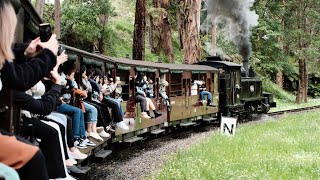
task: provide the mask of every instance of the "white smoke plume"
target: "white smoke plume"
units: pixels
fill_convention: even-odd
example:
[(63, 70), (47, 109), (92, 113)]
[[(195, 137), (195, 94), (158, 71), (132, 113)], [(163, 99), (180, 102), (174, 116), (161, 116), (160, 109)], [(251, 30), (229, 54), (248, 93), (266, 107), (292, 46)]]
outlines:
[(250, 10), (255, 0), (206, 0), (208, 16), (206, 21), (213, 22), (217, 24), (223, 22), (226, 32), (226, 33), (238, 48), (239, 52), (242, 56), (244, 60), (248, 60), (251, 54), (251, 41), (250, 43), (251, 28), (258, 25), (258, 20), (259, 16), (257, 15), (255, 11)]

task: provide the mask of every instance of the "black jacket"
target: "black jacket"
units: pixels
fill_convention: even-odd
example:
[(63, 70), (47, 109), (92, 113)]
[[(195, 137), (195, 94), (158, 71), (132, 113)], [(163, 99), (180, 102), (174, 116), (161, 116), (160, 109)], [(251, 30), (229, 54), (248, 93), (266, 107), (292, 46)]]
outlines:
[(57, 104), (60, 100), (59, 101), (61, 90), (61, 86), (56, 84), (51, 85), (51, 89), (44, 94), (41, 99), (35, 99), (31, 96), (27, 94), (24, 92), (19, 91), (15, 91), (13, 95), (13, 99), (14, 103), (22, 109), (25, 110), (29, 111), (32, 113), (42, 115), (47, 115), (51, 113), (51, 112), (55, 110)]
[(6, 62), (1, 70), (1, 79), (4, 87), (5, 87), (22, 91), (26, 91), (36, 84), (37, 82), (50, 73), (50, 72), (55, 66), (57, 62), (56, 57), (50, 50), (44, 48), (40, 54), (28, 61), (23, 61), (21, 53), (24, 53), (20, 50), (15, 51), (15, 57), (18, 59), (13, 62)]

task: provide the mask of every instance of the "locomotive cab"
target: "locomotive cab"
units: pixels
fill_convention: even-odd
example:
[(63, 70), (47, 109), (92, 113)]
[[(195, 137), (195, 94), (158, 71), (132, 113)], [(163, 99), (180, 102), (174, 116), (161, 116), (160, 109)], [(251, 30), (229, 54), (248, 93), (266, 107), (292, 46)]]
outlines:
[(222, 116), (237, 116), (241, 114), (244, 110), (244, 105), (240, 100), (241, 94), (240, 96), (241, 90), (241, 66), (238, 64), (221, 60), (220, 57), (207, 57), (207, 61), (199, 62), (200, 65), (208, 65), (216, 68), (219, 69), (219, 105), (220, 111)]

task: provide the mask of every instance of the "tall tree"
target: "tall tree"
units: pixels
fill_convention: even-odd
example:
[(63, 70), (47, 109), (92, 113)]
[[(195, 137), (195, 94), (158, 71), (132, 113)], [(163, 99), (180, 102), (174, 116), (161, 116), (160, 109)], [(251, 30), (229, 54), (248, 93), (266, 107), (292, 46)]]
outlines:
[(146, 0), (136, 0), (135, 20), (134, 27), (133, 47), (133, 56), (132, 54), (133, 59), (138, 60), (144, 60), (145, 50), (145, 37), (146, 17)]
[(199, 31), (199, 23), (200, 19), (199, 12), (201, 5), (201, 0), (177, 0), (177, 2), (178, 6), (182, 7), (182, 10), (178, 11), (181, 13), (179, 14), (180, 20), (180, 35), (182, 43), (183, 52), (184, 58), (184, 63), (189, 64), (195, 63), (199, 61), (201, 56), (200, 38)]
[(153, 9), (149, 11), (150, 27), (150, 39), (151, 51), (159, 55), (161, 53), (162, 53), (170, 59), (170, 63), (174, 61), (174, 55), (173, 51), (172, 38), (171, 25), (169, 19), (169, 13), (167, 12), (169, 5), (169, 0), (153, 0), (153, 4), (154, 8)]
[(55, 0), (55, 25), (54, 32), (56, 35), (59, 40), (61, 36), (61, 13), (60, 0)]
[(45, 4), (44, 0), (36, 0), (35, 9), (37, 13), (38, 13), (41, 18), (43, 17), (44, 7), (44, 2)]

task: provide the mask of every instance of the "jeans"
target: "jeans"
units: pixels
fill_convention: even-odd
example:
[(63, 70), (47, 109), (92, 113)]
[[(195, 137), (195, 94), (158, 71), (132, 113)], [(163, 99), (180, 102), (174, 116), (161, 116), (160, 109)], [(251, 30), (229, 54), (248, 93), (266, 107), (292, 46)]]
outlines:
[(147, 110), (147, 101), (145, 97), (140, 94), (139, 95), (137, 92), (135, 97), (136, 101), (140, 103), (141, 111), (142, 112), (146, 112)]
[(87, 119), (87, 123), (97, 123), (98, 116), (98, 112), (96, 108), (92, 105), (87, 103), (88, 102), (83, 102), (84, 104), (85, 110), (88, 118)]
[(57, 109), (58, 112), (69, 115), (72, 117), (72, 122), (73, 136), (75, 139), (78, 138), (85, 138), (85, 131), (84, 119), (84, 115), (81, 109), (70, 105), (68, 104), (62, 103)]
[(203, 100), (204, 100), (204, 96), (207, 95), (207, 99), (211, 101), (212, 101), (212, 93), (211, 93), (207, 91), (201, 91), (200, 94), (200, 99)]
[(112, 109), (113, 118), (114, 122), (118, 123), (119, 122), (123, 121), (124, 113), (121, 105), (120, 100), (114, 99), (109, 97), (105, 97), (102, 102), (104, 104), (108, 107)]

